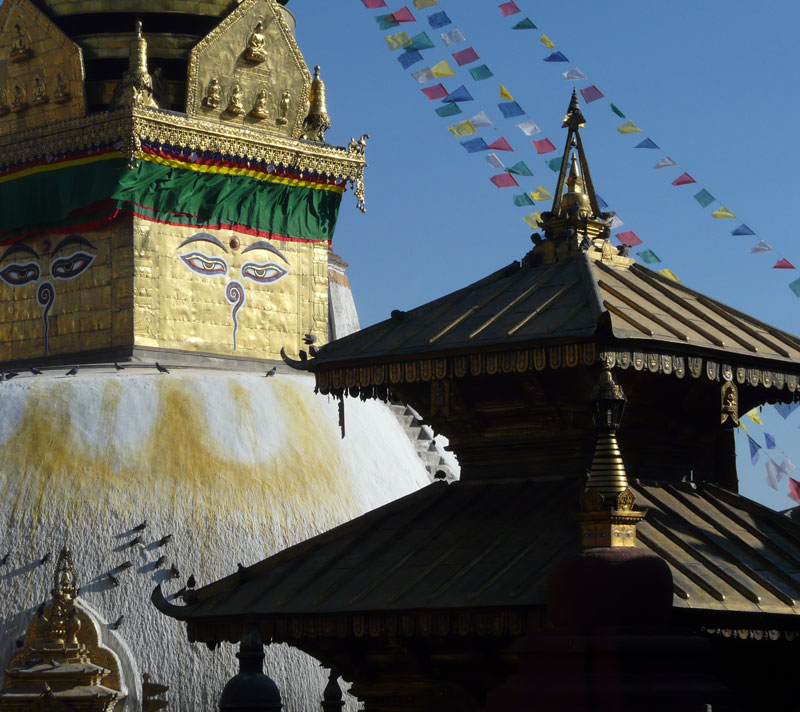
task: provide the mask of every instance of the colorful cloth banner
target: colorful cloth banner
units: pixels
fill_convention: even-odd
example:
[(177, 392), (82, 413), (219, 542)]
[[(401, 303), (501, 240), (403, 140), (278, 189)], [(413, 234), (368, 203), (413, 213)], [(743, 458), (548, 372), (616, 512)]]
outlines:
[(752, 409), (743, 415), (747, 417), (754, 423), (758, 425), (765, 425), (760, 417), (757, 407)]
[(387, 7), (385, 0), (362, 0), (362, 2), (367, 9), (376, 9), (384, 7)]
[(618, 215), (614, 214), (611, 219), (611, 228), (616, 229), (624, 225), (624, 222)]
[(501, 160), (496, 154), (492, 153), (486, 156), (486, 161), (492, 166), (499, 169), (505, 169), (505, 166)]
[(765, 442), (767, 449), (776, 449), (776, 442), (774, 437), (768, 432), (764, 432)]
[(511, 173), (522, 176), (533, 176), (533, 173), (525, 163), (524, 161), (520, 161), (506, 170)]
[(789, 492), (787, 496), (793, 500), (800, 505), (800, 482), (790, 477), (788, 478)]
[(530, 206), (535, 205), (534, 201), (531, 198), (526, 192), (521, 194), (515, 195), (513, 199), (514, 205), (519, 207), (524, 206)]
[(598, 205), (601, 209), (605, 210), (609, 207), (606, 201), (604, 201), (600, 195), (596, 194), (595, 196), (597, 200), (598, 204)]
[(474, 153), (487, 150), (488, 146), (486, 142), (483, 138), (476, 138), (460, 143), (466, 149), (468, 153)]
[(545, 138), (540, 140), (533, 140), (533, 143), (535, 146), (538, 154), (543, 154), (551, 152), (556, 150), (556, 146), (551, 142), (549, 138)]
[(488, 148), (492, 150), (510, 151), (512, 152), (514, 150), (504, 137), (501, 137), (490, 144), (489, 144)]
[(507, 119), (525, 115), (525, 113), (521, 106), (515, 101), (510, 101), (508, 102), (503, 102), (498, 104), (498, 107), (503, 115), (503, 117)]
[(508, 101), (512, 101), (515, 99), (514, 98), (502, 84), (500, 84), (500, 97)]
[(453, 53), (452, 55), (458, 65), (461, 66), (477, 61), (480, 57), (479, 56), (472, 46), (471, 46), (466, 49)]
[(590, 86), (580, 89), (580, 92), (583, 98), (586, 103), (590, 103), (605, 97), (605, 95), (594, 85), (590, 85)]
[(538, 211), (529, 214), (523, 218), (528, 225), (534, 229), (536, 229), (540, 226), (538, 224), (541, 219), (542, 211)]
[(587, 80), (586, 75), (578, 68), (576, 67), (563, 73), (564, 79), (572, 81), (580, 81)]
[(778, 490), (778, 486), (783, 476), (779, 466), (773, 459), (767, 456), (767, 462), (765, 467), (766, 477), (766, 484), (776, 491)]
[(704, 208), (708, 207), (711, 204), (716, 200), (713, 195), (709, 194), (711, 193), (705, 189), (703, 189), (697, 193), (693, 196), (696, 201)]
[(428, 98), (430, 100), (442, 99), (447, 97), (448, 93), (445, 87), (441, 83), (430, 87), (424, 88), (421, 90)]
[(552, 200), (552, 196), (544, 185), (540, 185), (537, 189), (531, 192), (531, 196), (534, 201), (541, 202)]
[(800, 277), (792, 282), (788, 285), (790, 289), (795, 295), (796, 297), (800, 298)]
[(610, 107), (613, 113), (615, 114), (620, 118), (626, 119), (626, 116), (615, 104), (611, 103)]
[(416, 81), (420, 83), (424, 83), (435, 80), (436, 76), (433, 72), (429, 66), (425, 68), (412, 73), (411, 75)]
[(555, 51), (543, 59), (543, 61), (548, 62), (569, 62), (568, 58), (560, 51)]
[(431, 28), (437, 29), (453, 23), (444, 11), (440, 11), (432, 14), (428, 18), (428, 22)]
[(774, 250), (768, 243), (761, 239), (758, 243), (749, 250), (749, 253), (753, 254), (769, 252), (773, 252)]
[(484, 128), (492, 126), (493, 122), (489, 118), (485, 111), (480, 111), (479, 113), (469, 119), (476, 128)]
[(680, 282), (680, 280), (673, 271), (667, 268), (663, 268), (665, 269), (658, 270), (658, 273), (667, 278), (671, 280), (676, 282)]
[(641, 129), (631, 120), (628, 120), (616, 128), (622, 134), (626, 134), (641, 133)]
[(649, 264), (660, 263), (661, 260), (652, 250), (648, 249), (636, 253), (637, 255), (644, 263)]
[(401, 32), (396, 34), (386, 36), (385, 39), (389, 47), (390, 51), (393, 51), (407, 47), (412, 44), (411, 38), (409, 36), (406, 32)]
[(688, 173), (684, 172), (677, 178), (672, 182), (672, 186), (679, 186), (696, 183), (696, 180), (689, 175)]
[(792, 265), (786, 258), (781, 258), (773, 267), (773, 269), (795, 269), (794, 265)]
[(658, 161), (658, 162), (653, 168), (657, 170), (660, 169), (677, 166), (676, 162), (668, 156), (664, 156), (663, 158)]
[(448, 129), (455, 137), (462, 137), (475, 134), (477, 130), (470, 120), (465, 120), (448, 127)]
[(615, 234), (615, 236), (619, 241), (623, 245), (631, 247), (642, 244), (642, 241), (635, 232), (631, 231), (626, 231)]
[(374, 17), (375, 20), (378, 26), (379, 30), (385, 30), (399, 25), (399, 22), (392, 13), (380, 15)]
[(428, 7), (435, 6), (438, 4), (437, 0), (414, 0), (413, 4), (414, 4), (415, 8), (419, 10), (424, 9)]
[(398, 61), (404, 69), (407, 69), (414, 64), (423, 60), (423, 56), (418, 50), (407, 48), (404, 52), (398, 56)]
[(712, 213), (712, 217), (719, 219), (733, 219), (737, 216), (724, 206)]
[(401, 23), (412, 22), (416, 22), (416, 19), (406, 5), (400, 9), (396, 11), (392, 14), (397, 22)]
[(539, 39), (542, 44), (549, 49), (553, 49), (555, 48), (555, 44), (544, 34), (542, 34)]
[(435, 109), (435, 111), (439, 117), (449, 117), (455, 115), (461, 114), (462, 112), (461, 108), (459, 107), (457, 103), (449, 103)]
[(561, 167), (562, 157), (558, 157), (547, 160), (546, 163), (550, 169), (554, 172), (559, 172)]
[(508, 173), (501, 173), (491, 177), (490, 180), (496, 187), (501, 188), (510, 187), (519, 185), (512, 175)]
[(541, 132), (541, 129), (536, 125), (534, 121), (530, 120), (514, 125), (527, 136), (531, 136)]
[(738, 236), (755, 235), (756, 233), (749, 228), (746, 224), (742, 224), (730, 232), (732, 236)]
[(509, 0), (508, 2), (504, 2), (498, 6), (499, 8), (504, 18), (521, 12), (520, 8), (516, 4), (513, 0)]
[(435, 45), (426, 32), (421, 32), (411, 38), (412, 43), (408, 49), (425, 50), (434, 48)]
[(465, 36), (461, 32), (458, 28), (451, 31), (439, 34), (446, 46), (451, 46), (457, 44), (466, 40)]
[(800, 408), (800, 403), (796, 402), (790, 403), (778, 403), (774, 404), (774, 407), (784, 420), (788, 418), (799, 406)]
[(465, 86), (462, 85), (441, 100), (444, 102), (460, 102), (473, 101), (474, 99)]
[(537, 29), (537, 26), (527, 17), (519, 21), (510, 29), (515, 30), (522, 30)]
[(635, 146), (635, 148), (652, 149), (656, 149), (660, 148), (649, 138), (648, 137)]
[(486, 64), (468, 69), (470, 74), (475, 81), (479, 81), (487, 79), (493, 76), (493, 74)]
[(443, 60), (438, 63), (432, 66), (431, 69), (434, 75), (439, 78), (450, 77), (456, 76), (454, 70), (451, 68), (446, 60)]

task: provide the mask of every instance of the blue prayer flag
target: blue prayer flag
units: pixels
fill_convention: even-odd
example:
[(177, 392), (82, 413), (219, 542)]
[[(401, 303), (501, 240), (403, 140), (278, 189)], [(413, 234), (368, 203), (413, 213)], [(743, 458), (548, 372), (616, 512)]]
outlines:
[(775, 408), (781, 416), (786, 420), (796, 408), (797, 409), (800, 404), (797, 402), (793, 402), (791, 403), (778, 403), (774, 404)]
[(731, 233), (731, 235), (735, 236), (756, 235), (746, 224), (742, 224), (734, 229)]
[(634, 147), (636, 148), (657, 149), (659, 148), (650, 138), (646, 138)]
[(552, 52), (548, 57), (545, 57), (543, 61), (548, 62), (569, 62), (568, 58), (564, 54), (559, 51)]
[(524, 115), (526, 113), (516, 101), (511, 101), (509, 102), (503, 102), (498, 104), (498, 107), (505, 118), (511, 118)]
[(432, 14), (428, 17), (428, 21), (432, 29), (437, 29), (445, 26), (451, 24), (451, 20), (444, 11), (440, 11)]
[(608, 204), (598, 195), (596, 194), (597, 201), (600, 208), (604, 210), (608, 208)]
[(443, 102), (462, 102), (475, 100), (463, 84), (447, 96), (442, 99)]
[(488, 145), (483, 138), (476, 138), (466, 141), (460, 143), (466, 149), (468, 153), (473, 153), (483, 151), (488, 149)]
[(752, 466), (756, 464), (759, 458), (759, 451), (762, 447), (757, 443), (748, 435), (747, 435), (749, 446)]
[(764, 431), (765, 442), (767, 449), (775, 449), (776, 445), (775, 438), (770, 434)]
[(422, 54), (417, 49), (407, 49), (398, 56), (398, 61), (405, 70), (414, 64), (423, 60)]

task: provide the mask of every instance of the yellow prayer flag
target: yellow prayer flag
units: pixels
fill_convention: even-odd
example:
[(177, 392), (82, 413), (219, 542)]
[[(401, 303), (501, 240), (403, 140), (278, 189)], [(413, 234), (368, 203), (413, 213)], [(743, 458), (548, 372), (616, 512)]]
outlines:
[(539, 41), (549, 49), (553, 49), (555, 48), (555, 44), (544, 34), (542, 34)]
[(412, 42), (409, 36), (406, 32), (401, 32), (393, 35), (389, 35), (385, 37), (390, 50), (392, 51), (406, 47), (412, 44)]
[(538, 202), (550, 200), (552, 199), (552, 196), (547, 189), (547, 188), (542, 185), (540, 185), (535, 191), (531, 191), (530, 195), (533, 200)]
[(746, 433), (748, 433), (747, 427), (746, 427), (741, 419), (739, 421), (739, 427)]
[(448, 130), (457, 137), (468, 136), (477, 133), (477, 130), (470, 120), (465, 120), (448, 127)]
[(508, 91), (501, 83), (500, 85), (500, 97), (508, 101), (513, 101), (514, 99), (512, 95)]
[(528, 225), (537, 230), (539, 226), (538, 223), (541, 219), (542, 211), (531, 213), (523, 218)]
[(629, 120), (622, 124), (616, 129), (622, 134), (641, 133), (641, 130), (633, 121)]
[(451, 77), (456, 75), (445, 59), (443, 60), (430, 68), (431, 70), (436, 77)]
[(764, 424), (758, 413), (757, 407), (752, 409), (753, 410), (748, 411), (745, 415), (756, 424), (760, 425)]
[(676, 282), (680, 282), (679, 278), (669, 269), (665, 267), (665, 269), (658, 270), (658, 273)]
[(717, 218), (735, 218), (736, 216), (728, 209), (724, 205), (720, 208), (712, 213), (712, 217)]
[(414, 0), (414, 5), (416, 9), (420, 10), (429, 7), (437, 5), (437, 0)]

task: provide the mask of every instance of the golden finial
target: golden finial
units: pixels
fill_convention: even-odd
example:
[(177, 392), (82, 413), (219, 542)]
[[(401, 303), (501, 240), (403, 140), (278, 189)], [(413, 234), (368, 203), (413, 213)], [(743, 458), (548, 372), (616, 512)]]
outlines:
[(321, 69), (318, 64), (314, 69), (314, 77), (312, 81), (309, 100), (310, 104), (309, 114), (304, 121), (303, 133), (301, 137), (310, 140), (325, 142), (324, 133), (332, 126), (327, 110), (325, 85), (320, 74)]
[(137, 19), (134, 36), (129, 45), (129, 64), (120, 84), (116, 87), (110, 103), (111, 107), (120, 106), (146, 106), (157, 108), (157, 104), (153, 96), (153, 81), (148, 72), (147, 43), (142, 33), (142, 22)]
[(562, 128), (566, 128), (568, 127), (576, 130), (585, 126), (586, 121), (582, 113), (578, 96), (577, 89), (573, 88), (571, 99), (567, 112), (562, 123)]

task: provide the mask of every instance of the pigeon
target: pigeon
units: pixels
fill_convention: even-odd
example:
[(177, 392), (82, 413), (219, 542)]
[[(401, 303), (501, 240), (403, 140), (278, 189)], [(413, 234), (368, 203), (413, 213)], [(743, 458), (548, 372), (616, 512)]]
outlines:
[(277, 370), (277, 366), (273, 366), (272, 368), (265, 373), (265, 377), (270, 377), (274, 376)]
[(126, 369), (124, 368), (126, 367), (122, 366), (117, 362), (115, 362), (114, 365), (116, 370), (119, 371)]
[(0, 382), (4, 382), (6, 380), (5, 376), (5, 372), (1, 371), (0, 372)]
[(157, 369), (160, 373), (169, 374), (170, 372), (168, 368), (159, 364), (158, 362), (154, 362)]
[(45, 605), (43, 602), (37, 609), (37, 616), (40, 618), (44, 618)]
[(120, 615), (120, 617), (115, 621), (111, 624), (110, 623), (109, 628), (112, 630), (116, 630), (120, 627), (124, 620), (124, 615)]
[(147, 526), (147, 520), (144, 520), (143, 522), (133, 527), (133, 531), (138, 532), (142, 532)]
[(8, 561), (11, 552), (9, 550), (0, 560), (0, 566), (4, 566)]
[(47, 563), (51, 560), (51, 554), (52, 553), (48, 552), (40, 559), (39, 564), (39, 565), (43, 565)]
[(54, 659), (52, 659), (51, 658), (50, 663), (53, 668), (58, 668), (62, 666), (62, 663), (61, 663)]
[(317, 353), (318, 353), (318, 349), (316, 346), (312, 345), (309, 348), (309, 352), (312, 357), (316, 357)]
[(179, 578), (180, 574), (179, 570), (175, 564), (171, 564), (170, 570), (171, 578)]
[(196, 580), (194, 575), (190, 575), (188, 579), (187, 580), (187, 585), (186, 583), (187, 588), (192, 589), (196, 587)]
[(113, 574), (109, 573), (106, 578), (107, 578), (108, 582), (114, 587), (118, 587), (120, 584), (120, 582)]
[(308, 355), (306, 351), (301, 349), (298, 353), (301, 361), (306, 362), (308, 358)]
[(76, 376), (78, 372), (79, 368), (78, 364), (68, 371), (65, 375), (68, 376)]
[(309, 333), (304, 335), (304, 342), (306, 345), (310, 345), (315, 344), (317, 340), (317, 336)]
[(247, 577), (247, 570), (241, 563), (237, 563), (237, 572), (238, 576), (242, 579), (246, 579)]
[(24, 641), (22, 638), (18, 638), (15, 642), (15, 646), (18, 648), (20, 648), (24, 647)]
[(128, 569), (132, 567), (133, 563), (130, 561), (126, 561), (116, 567), (118, 571), (123, 571)]
[(5, 373), (5, 380), (10, 380), (15, 377), (19, 375), (19, 372), (14, 371), (10, 371)]
[(167, 557), (163, 555), (156, 560), (155, 565), (154, 563), (155, 568), (159, 568), (165, 564), (166, 562)]
[(173, 535), (171, 534), (167, 534), (160, 539), (158, 543), (159, 547), (163, 547), (164, 546), (171, 541)]
[(391, 320), (398, 323), (403, 321), (405, 317), (405, 312), (401, 310), (392, 310), (390, 314)]
[(141, 536), (137, 536), (132, 540), (128, 543), (128, 547), (132, 548), (137, 545), (142, 543), (143, 541)]
[[(30, 658), (24, 662), (24, 667), (28, 668), (36, 666), (42, 664), (45, 660), (42, 658)], [(49, 691), (49, 686), (48, 689)]]
[(32, 375), (40, 375), (43, 373), (40, 369), (33, 367), (30, 370)]

